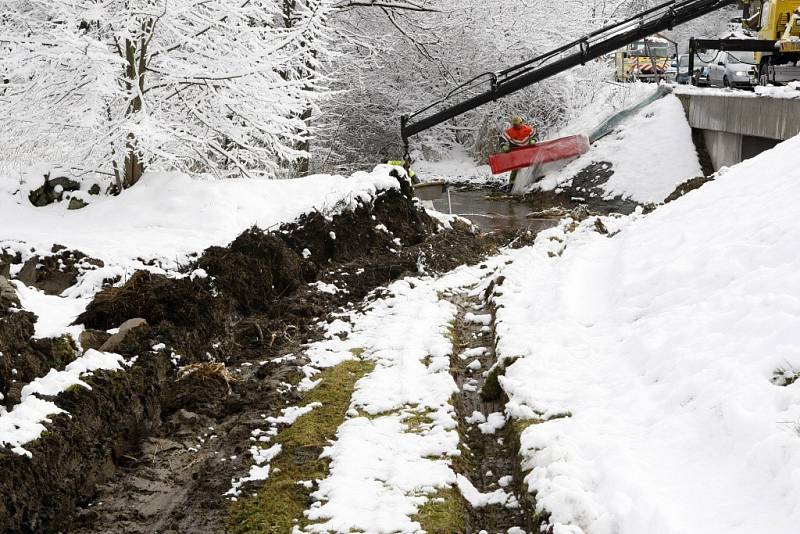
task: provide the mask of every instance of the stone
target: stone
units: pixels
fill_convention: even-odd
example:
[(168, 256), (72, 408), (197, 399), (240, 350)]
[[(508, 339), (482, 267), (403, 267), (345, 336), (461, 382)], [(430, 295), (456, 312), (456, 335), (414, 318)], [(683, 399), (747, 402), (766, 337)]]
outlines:
[(13, 306), (20, 307), (20, 302), (14, 287), (4, 276), (0, 276), (0, 312), (4, 312)]
[(21, 253), (17, 252), (13, 254), (5, 251), (0, 248), (0, 276), (3, 276), (8, 279), (12, 278), (10, 274), (11, 270), (11, 266), (22, 263)]
[(125, 321), (119, 328), (118, 332), (110, 336), (102, 345), (99, 350), (103, 352), (113, 352), (120, 346), (127, 336), (130, 331), (141, 326), (145, 326), (148, 324), (146, 320), (142, 318), (134, 318)]
[(42, 207), (62, 200), (64, 192), (78, 191), (80, 188), (80, 183), (65, 177), (58, 177), (51, 179), (46, 174), (44, 184), (40, 187), (29, 192), (29, 201), (35, 206)]
[(109, 333), (98, 330), (88, 329), (80, 333), (79, 340), (81, 346), (84, 351), (91, 349), (100, 350), (104, 344), (111, 336)]
[(67, 209), (70, 210), (77, 210), (85, 207), (89, 204), (77, 197), (72, 197), (69, 202)]
[(27, 286), (34, 286), (37, 280), (37, 267), (40, 257), (35, 255), (25, 262), (20, 270), (17, 274), (16, 278), (21, 282)]
[(88, 193), (91, 195), (99, 195), (101, 191), (101, 189), (99, 185), (98, 184), (94, 184), (89, 188)]

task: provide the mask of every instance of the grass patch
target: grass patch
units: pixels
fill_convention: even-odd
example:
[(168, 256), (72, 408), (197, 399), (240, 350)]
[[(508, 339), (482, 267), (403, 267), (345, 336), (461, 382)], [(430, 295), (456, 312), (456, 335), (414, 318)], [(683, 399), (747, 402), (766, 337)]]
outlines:
[(344, 420), (356, 382), (374, 368), (373, 362), (360, 360), (350, 360), (325, 370), (317, 376), (322, 380), (318, 386), (305, 394), (301, 404), (319, 402), (323, 405), (297, 419), (294, 424), (280, 432), (274, 442), (282, 444), (282, 451), (271, 463), (270, 476), (255, 497), (243, 497), (231, 505), (228, 520), (228, 532), (240, 534), (286, 534), (291, 532), (294, 525), (304, 525), (303, 511), (311, 504), (310, 494), (312, 490), (301, 485), (297, 481), (320, 480), (328, 475), (329, 459), (318, 458), (324, 446), (334, 439), (338, 428)]
[(76, 359), (77, 355), (77, 345), (73, 337), (69, 334), (65, 334), (52, 340), (51, 348), (53, 359), (51, 363), (53, 367), (62, 368)]
[(433, 422), (430, 415), (434, 410), (426, 409), (425, 410), (416, 412), (410, 412), (403, 418), (403, 422), (407, 427), (408, 432), (420, 434), (429, 429)]
[(516, 357), (507, 359), (493, 367), (489, 373), (481, 389), (480, 394), (483, 401), (490, 402), (500, 400), (504, 392), (499, 382), (499, 376), (504, 375), (507, 368), (514, 363), (517, 359)]
[(429, 500), (421, 507), (416, 515), (412, 518), (420, 523), (423, 529), (429, 534), (449, 534), (466, 531), (467, 508), (464, 499), (456, 488), (450, 487), (438, 490), (429, 496)]
[(85, 385), (75, 383), (69, 386), (63, 391), (68, 392), (76, 393), (86, 389)]

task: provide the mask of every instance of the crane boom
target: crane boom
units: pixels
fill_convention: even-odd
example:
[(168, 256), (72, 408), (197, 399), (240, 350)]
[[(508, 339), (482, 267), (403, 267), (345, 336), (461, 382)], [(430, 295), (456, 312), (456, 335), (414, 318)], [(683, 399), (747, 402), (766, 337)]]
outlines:
[[(401, 117), (401, 136), (407, 147), (409, 137), (489, 102), (493, 101), (579, 65), (649, 36), (695, 19), (732, 3), (736, 0), (670, 0), (622, 21), (601, 28), (579, 39), (561, 46), (541, 55), (496, 73), (484, 73), (457, 87), (443, 98), (410, 114)], [(488, 77), (490, 88), (446, 107), (448, 101), (466, 93), (474, 93), (478, 82)]]

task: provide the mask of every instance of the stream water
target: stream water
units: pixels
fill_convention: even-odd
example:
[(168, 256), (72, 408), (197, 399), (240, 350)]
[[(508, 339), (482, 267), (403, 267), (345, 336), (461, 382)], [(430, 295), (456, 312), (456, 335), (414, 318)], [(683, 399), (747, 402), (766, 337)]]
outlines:
[(440, 212), (460, 215), (471, 220), (485, 232), (527, 229), (537, 232), (556, 225), (558, 221), (551, 219), (539, 219), (527, 217), (532, 211), (529, 207), (521, 203), (508, 199), (489, 198), (486, 191), (477, 190), (473, 191), (459, 191), (451, 190), (449, 203), (447, 193), (439, 199), (433, 201), (435, 208)]

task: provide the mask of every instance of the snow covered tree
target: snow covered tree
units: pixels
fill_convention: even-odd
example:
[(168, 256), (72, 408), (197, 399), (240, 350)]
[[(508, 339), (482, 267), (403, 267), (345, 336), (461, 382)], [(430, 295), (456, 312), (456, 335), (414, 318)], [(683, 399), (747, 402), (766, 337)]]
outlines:
[(304, 119), (319, 96), (315, 73), (324, 50), (326, 26), (330, 6), (327, 0), (1, 0), (0, 7), (0, 73), (6, 81), (0, 92), (0, 142), (11, 150), (26, 150), (82, 171), (103, 171), (113, 176), (118, 188), (133, 186), (147, 167), (229, 176), (278, 176), (286, 167), (305, 156), (303, 145), (309, 134)]

